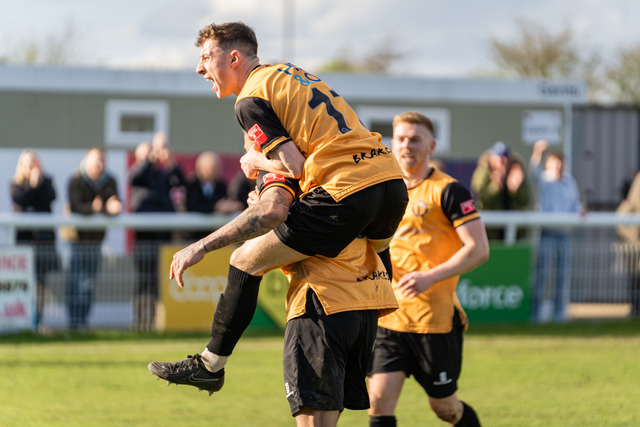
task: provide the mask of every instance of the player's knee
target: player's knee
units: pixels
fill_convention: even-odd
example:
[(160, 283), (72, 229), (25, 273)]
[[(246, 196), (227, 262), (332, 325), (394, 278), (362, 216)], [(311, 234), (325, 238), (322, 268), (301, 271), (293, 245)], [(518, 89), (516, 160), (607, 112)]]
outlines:
[(249, 274), (255, 275), (259, 275), (254, 261), (255, 257), (249, 255), (246, 250), (245, 245), (244, 245), (234, 250), (230, 257), (230, 264), (238, 269), (243, 271)]
[(369, 394), (370, 405), (369, 414), (372, 415), (383, 415), (387, 414), (392, 413), (394, 408), (393, 401), (389, 396), (385, 394), (383, 390), (371, 391), (370, 389)]
[(233, 251), (230, 257), (230, 264), (237, 268), (241, 268), (237, 265), (244, 261), (243, 260), (242, 251), (242, 246)]
[(430, 403), (431, 407), (434, 412), (441, 420), (454, 424), (459, 421), (459, 420), (462, 415), (462, 409), (463, 411), (462, 403), (456, 399), (455, 400), (445, 399), (430, 399)]
[(316, 410), (306, 407), (302, 407), (294, 416), (296, 421), (296, 425), (300, 427), (305, 426), (336, 426), (340, 414), (339, 411), (324, 411)]

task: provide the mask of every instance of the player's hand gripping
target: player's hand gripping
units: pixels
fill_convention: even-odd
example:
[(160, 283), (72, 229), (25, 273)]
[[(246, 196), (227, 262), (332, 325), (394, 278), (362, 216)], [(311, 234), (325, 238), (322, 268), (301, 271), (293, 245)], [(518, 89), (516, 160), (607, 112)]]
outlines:
[(184, 287), (183, 274), (187, 268), (201, 261), (204, 257), (206, 253), (201, 240), (186, 247), (174, 254), (170, 268), (170, 279), (175, 278), (178, 285), (182, 288)]
[(249, 149), (240, 159), (241, 168), (245, 175), (249, 179), (254, 179), (257, 177), (258, 169), (257, 164), (258, 166), (259, 162), (264, 155), (261, 153), (253, 149)]

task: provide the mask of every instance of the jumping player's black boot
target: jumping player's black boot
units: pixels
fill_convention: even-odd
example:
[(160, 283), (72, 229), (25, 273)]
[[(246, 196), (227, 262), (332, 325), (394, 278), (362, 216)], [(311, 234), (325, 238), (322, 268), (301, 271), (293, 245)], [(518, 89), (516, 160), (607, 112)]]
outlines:
[(205, 368), (200, 354), (194, 354), (193, 356), (189, 355), (188, 359), (176, 362), (151, 362), (148, 366), (149, 371), (160, 379), (166, 380), (168, 386), (172, 383), (190, 385), (209, 392), (209, 397), (213, 393), (220, 390), (224, 383), (224, 369), (214, 373), (210, 372)]

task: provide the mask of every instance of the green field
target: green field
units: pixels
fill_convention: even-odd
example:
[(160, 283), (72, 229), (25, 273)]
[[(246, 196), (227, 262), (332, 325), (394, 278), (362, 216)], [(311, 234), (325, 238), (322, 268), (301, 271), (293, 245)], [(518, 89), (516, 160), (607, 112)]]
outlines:
[[(250, 331), (240, 342), (227, 367), (226, 383), (222, 391), (211, 396), (187, 386), (171, 387), (149, 375), (145, 365), (151, 360), (182, 360), (186, 355), (201, 351), (208, 340), (206, 335), (147, 335), (117, 332), (100, 332), (72, 335), (31, 336), (27, 335), (0, 336), (0, 425), (5, 426), (288, 426), (295, 425), (284, 396), (282, 378), (280, 334)], [(458, 396), (476, 408), (484, 426), (640, 426), (640, 321), (635, 321), (573, 323), (566, 325), (474, 325), (466, 335), (464, 363)], [(431, 412), (423, 393), (411, 379), (406, 384), (397, 413), (400, 426), (444, 425)], [(345, 426), (367, 426), (368, 420), (364, 411), (345, 411), (338, 425)]]

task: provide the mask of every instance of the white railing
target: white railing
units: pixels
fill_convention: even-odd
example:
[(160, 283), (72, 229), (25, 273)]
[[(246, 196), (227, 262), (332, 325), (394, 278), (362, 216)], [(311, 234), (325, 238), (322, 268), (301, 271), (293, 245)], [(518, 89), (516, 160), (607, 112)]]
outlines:
[[(180, 230), (210, 229), (222, 226), (234, 217), (233, 215), (209, 215), (194, 213), (163, 213), (123, 214), (111, 217), (102, 215), (85, 216), (76, 214), (66, 215), (57, 215), (38, 213), (6, 213), (0, 213), (0, 228), (5, 228), (11, 245), (17, 228), (48, 229), (64, 226), (73, 226), (79, 229), (112, 228), (125, 228), (139, 230), (155, 230), (159, 229)], [(583, 214), (546, 213), (533, 211), (481, 211), (481, 217), (487, 227), (505, 227), (505, 243), (511, 244), (515, 242), (518, 228), (547, 227), (590, 228), (602, 227), (609, 228), (625, 224), (640, 225), (640, 214), (618, 214), (614, 212), (594, 212)]]
[[(515, 244), (518, 229), (530, 229), (534, 231), (542, 227), (558, 227), (576, 229), (603, 229), (605, 233), (594, 232), (598, 236), (595, 240), (582, 237), (574, 239), (572, 245), (570, 318), (617, 316), (626, 316), (630, 313), (631, 301), (637, 301), (631, 279), (640, 273), (637, 268), (640, 264), (640, 244), (620, 244), (612, 231), (619, 225), (628, 224), (640, 226), (640, 214), (617, 214), (613, 212), (595, 212), (584, 215), (572, 214), (552, 214), (536, 212), (486, 211), (480, 214), (486, 226), (492, 228), (501, 227), (505, 228), (505, 244)], [(172, 213), (122, 214), (114, 217), (25, 213), (0, 213), (0, 233), (5, 235), (5, 243), (10, 246), (15, 244), (15, 230), (20, 229), (58, 229), (64, 226), (72, 226), (80, 229), (159, 230), (175, 231), (190, 230), (210, 230), (226, 224), (234, 216), (196, 214), (192, 213)], [(136, 307), (145, 301), (145, 294), (137, 291), (137, 286), (148, 272), (140, 270), (136, 257), (142, 253), (126, 251), (122, 253), (113, 250), (114, 246), (107, 245), (109, 250), (103, 252), (102, 265), (96, 280), (96, 294), (90, 322), (93, 326), (121, 328), (137, 324)], [(69, 275), (68, 246), (64, 245), (60, 253), (62, 260), (61, 267), (48, 273), (46, 279), (43, 325), (54, 328), (65, 328), (67, 319), (66, 300), (66, 279)], [(145, 259), (157, 260), (156, 248)], [(537, 240), (528, 238), (531, 246), (537, 249)], [(532, 265), (532, 276), (537, 267)]]
[(15, 244), (15, 231), (20, 228), (31, 229), (55, 229), (61, 226), (72, 226), (78, 229), (122, 228), (138, 230), (170, 230), (174, 231), (187, 230), (204, 230), (217, 228), (225, 224), (232, 219), (235, 215), (208, 215), (196, 213), (161, 213), (123, 214), (114, 216), (69, 214), (70, 215), (56, 215), (45, 213), (6, 213), (0, 213), (0, 228), (5, 228), (8, 244)]
[(510, 244), (515, 243), (518, 228), (547, 227), (588, 228), (614, 228), (619, 225), (640, 225), (640, 214), (620, 214), (613, 212), (595, 212), (587, 213), (583, 215), (574, 213), (549, 213), (533, 211), (482, 211), (481, 216), (486, 226), (498, 227), (503, 226), (505, 230), (505, 243)]

